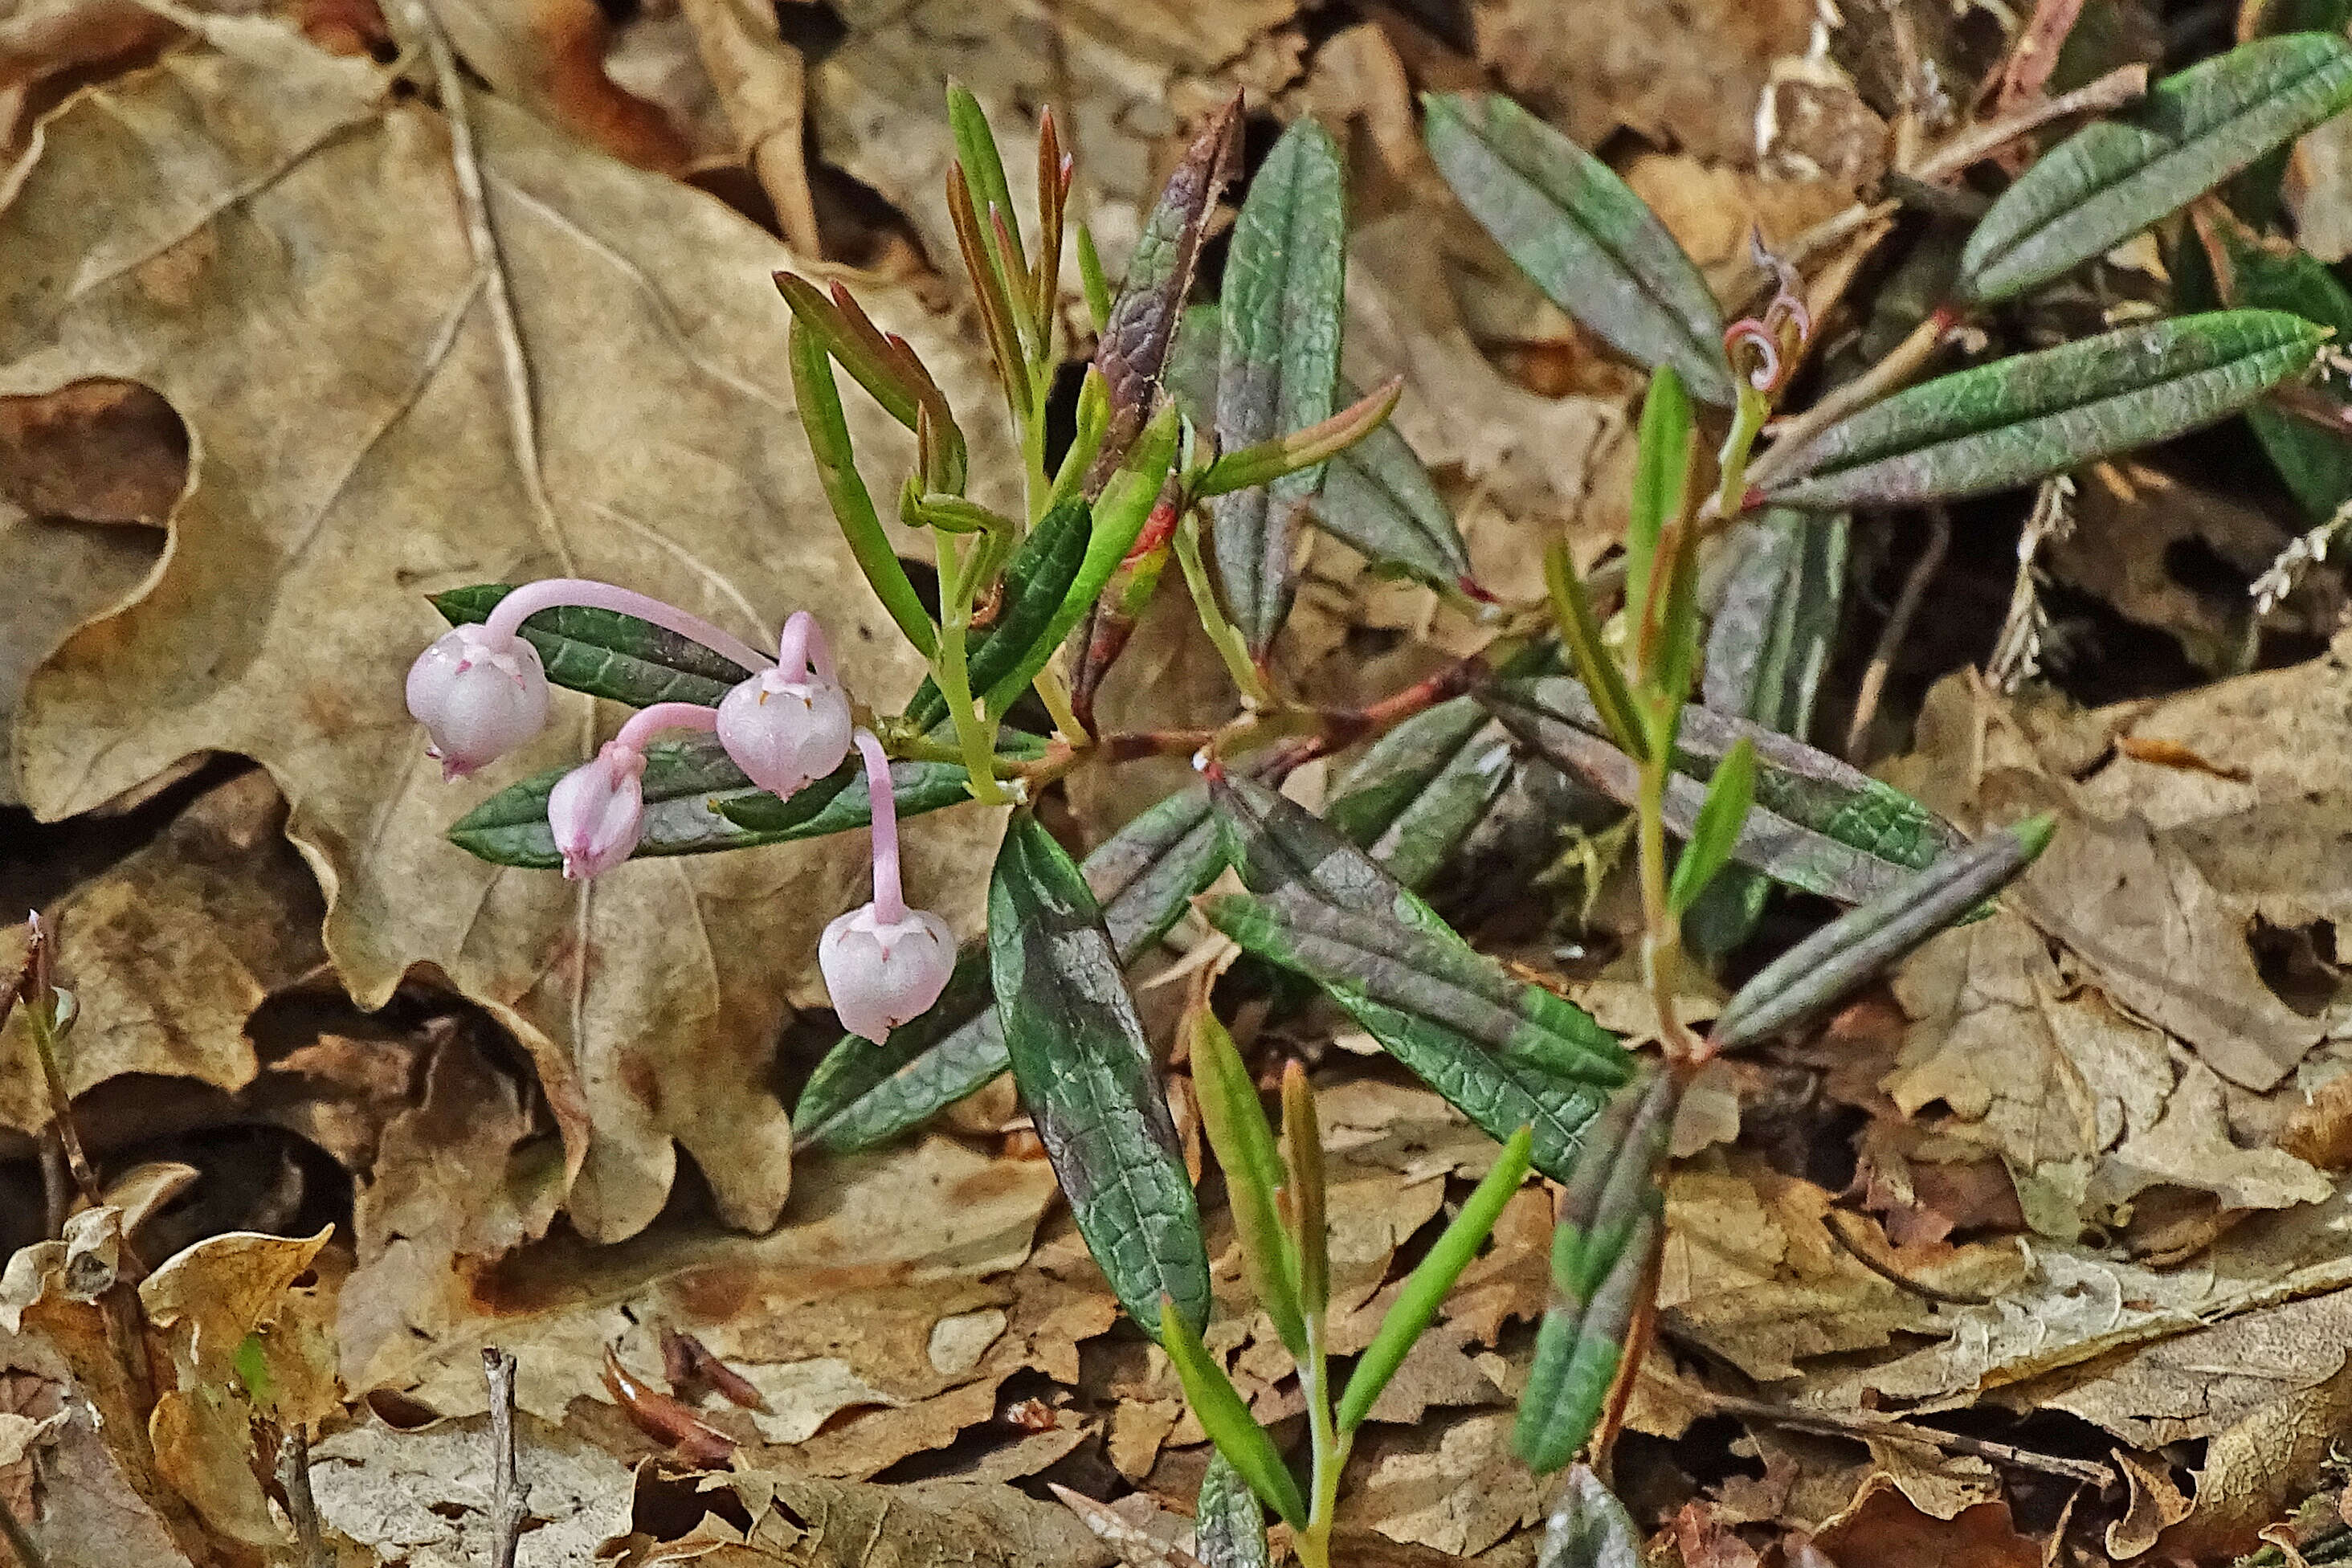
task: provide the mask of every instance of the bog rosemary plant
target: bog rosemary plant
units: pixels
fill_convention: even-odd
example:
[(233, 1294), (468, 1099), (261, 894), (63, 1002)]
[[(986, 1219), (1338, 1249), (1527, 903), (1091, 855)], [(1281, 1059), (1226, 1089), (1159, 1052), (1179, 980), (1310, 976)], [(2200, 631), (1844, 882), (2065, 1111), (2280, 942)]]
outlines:
[[(1265, 1562), (1260, 1502), (1286, 1522), (1299, 1560), (1325, 1568), (1349, 1450), (1392, 1376), (1530, 1171), (1554, 1184), (1553, 1287), (1518, 1414), (1518, 1453), (1547, 1473), (1606, 1445), (1648, 1332), (1664, 1213), (1655, 1178), (1683, 1083), (1713, 1056), (1794, 1027), (1997, 894), (2048, 841), (2046, 820), (1968, 837), (1916, 802), (1803, 742), (1841, 600), (1847, 517), (2021, 488), (2244, 410), (2345, 434), (2352, 418), (2306, 387), (2333, 299), (2257, 289), (2258, 268), (2234, 262), (2208, 303), (2281, 303), (2160, 318), (1920, 379), (1963, 337), (1990, 342), (2048, 286), (2256, 166), (2352, 100), (2352, 44), (2301, 33), (2258, 40), (2157, 84), (2118, 80), (1920, 151), (1909, 178), (1950, 181), (2068, 109), (2115, 108), (2025, 170), (1977, 225), (1945, 298), (1885, 358), (1791, 407), (1819, 372), (1814, 315), (1835, 305), (1760, 246), (1754, 312), (1729, 321), (1692, 260), (1615, 173), (1502, 97), (1430, 98), (1424, 130), (1435, 166), (1534, 282), (1608, 345), (1651, 370), (1622, 542), (1596, 563), (1549, 549), (1547, 603), (1498, 604), (1479, 584), (1442, 490), (1388, 420), (1403, 389), (1393, 380), (1360, 395), (1341, 379), (1346, 179), (1337, 142), (1310, 119), (1290, 125), (1245, 185), (1217, 289), (1201, 278), (1203, 246), (1240, 172), (1240, 102), (1210, 118), (1159, 197), (1116, 289), (1068, 203), (1075, 173), (1045, 116), (1025, 222), (980, 105), (954, 89), (947, 199), (1018, 468), (975, 487), (963, 418), (908, 345), (871, 321), (847, 289), (779, 273), (800, 425), (834, 514), (878, 603), (929, 670), (896, 712), (850, 687), (816, 607), (790, 616), (773, 655), (625, 586), (566, 580), (453, 588), (433, 601), (452, 627), (416, 659), (406, 695), (450, 778), (492, 768), (546, 728), (554, 685), (635, 710), (580, 766), (506, 783), (450, 830), (483, 858), (582, 878), (632, 875), (628, 862), (870, 831), (873, 898), (826, 928), (817, 955), (845, 1030), (794, 1108), (796, 1146), (814, 1155), (874, 1147), (1010, 1069), (1088, 1247), (1130, 1319), (1163, 1345), (1220, 1457), (1200, 1502), (1208, 1568)], [(1204, 991), (1187, 1014), (1190, 1064), (1258, 1303), (1295, 1362), (1307, 1416), (1301, 1454), (1256, 1424), (1203, 1340), (1213, 1303), (1198, 1202), (1127, 976), (1189, 910), (1256, 959), (1293, 973), (1500, 1143), (1499, 1152), (1352, 1360), (1331, 1344), (1323, 1152), (1307, 1071), (1282, 1068), (1279, 1130)], [(1478, 953), (1420, 896), (1522, 773), (1566, 773), (1628, 812), (1642, 914), (1638, 960), (1660, 1050), (1645, 1059), (1570, 1001)], [(1310, 528), (1441, 595), (1488, 641), (1363, 708), (1322, 708), (1286, 689), (1274, 658)], [(1171, 558), (1237, 694), (1223, 725), (1104, 731), (1095, 702)], [(1013, 806), (990, 879), (988, 931), (963, 947), (899, 885), (898, 819), (969, 802)], [(1076, 858), (1030, 809), (1066, 774), (1160, 753), (1195, 756), (1203, 774)], [(1695, 1030), (1690, 968), (1744, 942), (1773, 885), (1830, 900), (1846, 911), (1766, 966)], [(849, 438), (842, 373), (914, 437), (887, 524)], [(1591, 1532), (1626, 1535), (1591, 1470), (1567, 1479), (1547, 1561), (1566, 1563)], [(1279, 793), (1302, 763), (1349, 753), (1320, 815)], [(907, 577), (894, 529), (928, 534), (940, 575), (935, 608)], [(1066, 445), (1049, 411), (1065, 357), (1092, 340)], [(1722, 605), (1701, 601), (1708, 556), (1745, 549)], [(2345, 498), (2318, 489), (2310, 561), (2332, 540)]]

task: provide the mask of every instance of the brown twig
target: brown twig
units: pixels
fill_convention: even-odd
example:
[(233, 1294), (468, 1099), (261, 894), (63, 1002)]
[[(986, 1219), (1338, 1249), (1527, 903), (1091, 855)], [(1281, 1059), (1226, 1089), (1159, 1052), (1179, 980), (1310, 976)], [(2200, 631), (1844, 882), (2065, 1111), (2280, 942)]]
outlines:
[(21, 1568), (47, 1568), (47, 1562), (42, 1552), (5, 1499), (0, 1499), (0, 1536), (6, 1540)]
[(2105, 1464), (2037, 1453), (2012, 1446), (1864, 1414), (1802, 1410), (1762, 1401), (1713, 1394), (1707, 1397), (1717, 1413), (1794, 1429), (1864, 1440), (1872, 1438), (1926, 1447), (2096, 1485), (2111, 1484), (2116, 1478)]
[(494, 1468), (491, 1520), (493, 1532), (492, 1568), (514, 1568), (520, 1533), (529, 1518), (528, 1488), (518, 1475), (515, 1423), (515, 1357), (501, 1349), (491, 1347), (481, 1352), (488, 1388)]
[(1930, 537), (1912, 566), (1864, 675), (1842, 752), (1847, 761), (1860, 765), (1868, 732), (1896, 653), (1908, 633), (1930, 583), (1945, 559), (1950, 542), (1951, 526), (1948, 511), (1939, 505), (1926, 510)]
[(54, 976), (55, 935), (37, 912), (28, 915), (26, 954), (5, 1007), (0, 1005), (0, 1026), (5, 1026), (10, 1009), (23, 1005), (52, 1112), (50, 1129), (83, 1199), (93, 1207), (103, 1203), (103, 1193), (80, 1140), (58, 1054), (60, 1022)]
[(331, 1568), (331, 1560), (324, 1542), (310, 1475), (308, 1434), (299, 1426), (282, 1436), (276, 1458), (277, 1476), (285, 1497), (287, 1510), (296, 1533), (300, 1568)]

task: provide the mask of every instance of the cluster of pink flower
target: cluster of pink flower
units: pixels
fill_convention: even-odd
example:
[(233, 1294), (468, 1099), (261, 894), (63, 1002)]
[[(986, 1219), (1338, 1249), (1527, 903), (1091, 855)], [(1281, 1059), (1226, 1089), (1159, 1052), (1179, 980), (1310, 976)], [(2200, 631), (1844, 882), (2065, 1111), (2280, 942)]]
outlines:
[(819, 963), (836, 1011), (851, 1031), (877, 1041), (936, 1002), (955, 965), (954, 939), (939, 916), (906, 906), (901, 888), (895, 805), (886, 753), (872, 731), (856, 726), (828, 643), (811, 614), (797, 611), (787, 620), (774, 661), (717, 627), (657, 600), (604, 584), (572, 578), (534, 582), (508, 594), (483, 624), (460, 626), (437, 639), (414, 662), (406, 680), (407, 709), (427, 731), (446, 779), (465, 776), (532, 739), (545, 727), (550, 686), (538, 651), (519, 632), (524, 620), (543, 610), (572, 605), (632, 616), (698, 642), (757, 672), (731, 689), (715, 708), (683, 702), (656, 703), (635, 713), (594, 758), (562, 777), (548, 797), (549, 820), (566, 879), (593, 878), (630, 858), (643, 832), (645, 748), (656, 734), (670, 731), (714, 731), (730, 759), (759, 786), (784, 798), (841, 767), (853, 743), (863, 756), (872, 804), (873, 899), (829, 923), (819, 942)]

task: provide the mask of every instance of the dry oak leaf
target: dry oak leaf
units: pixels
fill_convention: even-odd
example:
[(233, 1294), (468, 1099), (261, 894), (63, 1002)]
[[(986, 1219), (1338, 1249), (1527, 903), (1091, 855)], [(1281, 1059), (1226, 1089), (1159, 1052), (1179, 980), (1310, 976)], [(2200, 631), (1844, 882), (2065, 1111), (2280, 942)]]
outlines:
[[(935, 1479), (890, 1486), (823, 1479), (779, 1471), (739, 1471), (730, 1475), (666, 1481), (640, 1472), (634, 1533), (608, 1543), (600, 1557), (622, 1568), (698, 1562), (718, 1568), (753, 1568), (771, 1563), (798, 1568), (1110, 1568), (1118, 1556), (1060, 1504), (1037, 1500), (1005, 1484)], [(678, 1521), (701, 1516), (681, 1531)]]
[[(198, 798), (154, 841), (77, 889), (52, 909), (58, 974), (81, 1005), (62, 1063), (68, 1091), (78, 1096), (100, 1082), (129, 1073), (191, 1079), (233, 1092), (253, 1080), (257, 1062), (245, 1024), (264, 999), (319, 963), (319, 903), (314, 881), (281, 835), (287, 810), (268, 776), (257, 770), (230, 780)], [(49, 1110), (26, 1020), (19, 1015), (0, 1029), (0, 1124), (30, 1131), (47, 1125)], [(0, 930), (0, 973), (14, 974), (22, 958), (26, 926)]]
[[(327, 946), (353, 996), (378, 1006), (413, 964), (433, 964), (516, 1032), (530, 1052), (566, 1141), (572, 1219), (592, 1238), (633, 1235), (662, 1206), (682, 1142), (709, 1175), (721, 1215), (744, 1227), (772, 1224), (789, 1190), (789, 1123), (765, 1080), (773, 1041), (791, 1007), (815, 1001), (814, 941), (825, 919), (864, 896), (862, 837), (693, 860), (636, 862), (587, 886), (478, 863), (442, 838), (445, 826), (498, 785), (589, 753), (615, 719), (565, 693), (548, 734), (475, 783), (443, 788), (401, 707), (403, 670), (438, 626), (423, 595), (465, 583), (567, 574), (614, 580), (676, 601), (759, 641), (797, 605), (824, 615), (852, 687), (883, 703), (918, 675), (835, 530), (793, 422), (782, 310), (767, 277), (791, 255), (701, 194), (601, 157), (489, 97), (470, 101), (490, 253), (474, 255), (446, 121), (371, 64), (324, 56), (268, 22), (208, 23), (212, 46), (81, 97), (54, 118), (0, 225), (10, 266), (0, 319), (0, 395), (102, 374), (152, 385), (188, 421), (195, 474), (172, 521), (172, 555), (140, 604), (78, 632), (31, 679), (16, 737), (25, 795), (44, 818), (77, 813), (205, 748), (243, 752), (264, 763), (293, 805), (289, 829), (328, 889)], [(999, 823), (968, 809), (916, 824), (909, 872), (915, 897), (969, 926)], [(877, 320), (904, 330), (965, 407), (985, 397), (979, 359), (887, 289), (868, 300)], [(851, 418), (866, 450), (889, 447), (887, 416), (854, 398)], [(975, 431), (977, 471), (1001, 455)]]

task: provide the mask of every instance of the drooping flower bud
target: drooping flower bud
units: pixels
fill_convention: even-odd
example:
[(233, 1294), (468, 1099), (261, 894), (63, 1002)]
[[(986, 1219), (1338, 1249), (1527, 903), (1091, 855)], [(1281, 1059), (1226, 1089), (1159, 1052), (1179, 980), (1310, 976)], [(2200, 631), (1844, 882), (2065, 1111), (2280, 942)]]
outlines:
[(789, 619), (781, 640), (779, 663), (734, 687), (719, 704), (718, 736), (728, 753), (754, 783), (783, 798), (839, 768), (851, 744), (853, 720), (848, 696), (837, 679), (828, 644), (808, 612), (797, 612)]
[(901, 885), (895, 799), (887, 757), (877, 736), (861, 728), (853, 736), (865, 763), (872, 819), (873, 900), (831, 921), (820, 938), (818, 959), (835, 1009), (847, 1029), (879, 1044), (891, 1029), (928, 1011), (941, 994), (955, 967), (956, 952), (952, 932), (938, 915), (906, 907)]
[(442, 762), (445, 781), (469, 773), (535, 737), (545, 725), (549, 708), (549, 686), (539, 653), (525, 638), (474, 624), (456, 627), (430, 645), (412, 665), (405, 682), (406, 708), (426, 728), (431, 742), (427, 754)]
[(583, 879), (603, 874), (627, 860), (638, 844), (644, 815), (642, 779), (646, 761), (642, 752), (618, 739), (604, 745), (593, 759), (560, 779), (548, 798), (548, 817), (557, 848), (563, 858), (562, 875), (568, 879)]
[(878, 1043), (895, 1027), (922, 1015), (939, 999), (954, 968), (957, 946), (945, 921), (926, 910), (908, 910), (896, 921), (883, 921), (871, 901), (830, 921), (819, 942), (818, 962), (835, 1011), (847, 1030)]

